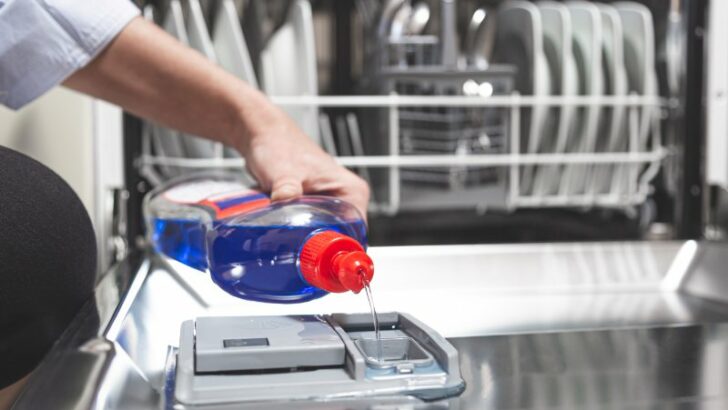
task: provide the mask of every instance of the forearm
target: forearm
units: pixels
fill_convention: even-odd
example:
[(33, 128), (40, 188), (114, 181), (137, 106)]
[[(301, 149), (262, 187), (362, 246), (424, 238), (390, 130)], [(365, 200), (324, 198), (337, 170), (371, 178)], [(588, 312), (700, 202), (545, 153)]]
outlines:
[(119, 105), (128, 111), (161, 124), (189, 133), (206, 137), (235, 147), (244, 152), (252, 136), (256, 134), (258, 125), (263, 126), (273, 112), (277, 111), (261, 93), (215, 65), (198, 53), (183, 45), (157, 27), (138, 17), (130, 23), (107, 48), (91, 63), (68, 78), (64, 84), (69, 87)]
[(67, 79), (64, 85), (114, 103), (135, 114), (175, 129), (219, 141), (236, 148), (245, 156), (247, 168), (274, 200), (290, 199), (305, 193), (323, 193), (336, 196), (352, 203), (365, 215), (369, 196), (368, 186), (362, 179), (340, 166), (316, 144), (302, 132), (290, 118), (268, 101), (264, 95), (215, 65), (196, 52), (183, 45), (149, 22), (137, 18), (130, 23), (105, 50), (88, 65)]

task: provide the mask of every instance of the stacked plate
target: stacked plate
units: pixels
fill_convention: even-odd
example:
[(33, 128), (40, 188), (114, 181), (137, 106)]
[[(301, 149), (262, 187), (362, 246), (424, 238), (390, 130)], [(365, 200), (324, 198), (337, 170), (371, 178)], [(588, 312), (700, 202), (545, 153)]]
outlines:
[[(262, 87), (266, 94), (282, 96), (314, 96), (318, 94), (318, 80), (312, 8), (309, 0), (293, 0), (285, 21), (270, 39), (262, 51), (260, 64), (262, 75)], [(283, 107), (286, 111), (309, 137), (319, 144), (319, 118), (318, 109), (314, 107)]]
[[(162, 27), (182, 43), (189, 46), (234, 75), (256, 88), (260, 86), (268, 95), (317, 95), (317, 82), (312, 10), (308, 0), (294, 0), (284, 23), (271, 38), (261, 54), (262, 81), (258, 81), (243, 33), (235, 0), (221, 0), (211, 21), (213, 30), (209, 26), (200, 0), (170, 0), (165, 14), (161, 20), (155, 14), (154, 5), (147, 5), (144, 10), (145, 19), (159, 20)], [(155, 155), (168, 158), (196, 158), (201, 159), (238, 158), (239, 154), (235, 150), (196, 136), (184, 134), (155, 124), (148, 124), (147, 128)], [(307, 134), (317, 141), (319, 134), (317, 109), (308, 107), (298, 108), (294, 107), (287, 111)], [(166, 166), (159, 169), (165, 177), (175, 176), (181, 172), (178, 168)], [(294, 72), (289, 69), (296, 66)]]
[[(529, 95), (537, 98), (550, 95), (552, 91), (551, 68), (546, 60), (543, 41), (543, 24), (540, 11), (534, 3), (518, 0), (503, 3), (497, 14), (497, 27), (493, 62), (514, 65), (519, 70), (516, 78), (515, 89), (522, 95)], [(544, 140), (544, 136), (550, 137), (551, 132), (543, 132), (549, 117), (546, 105), (536, 105), (524, 109), (521, 114), (520, 131), (520, 152), (533, 154), (539, 152), (543, 144), (551, 142)], [(530, 191), (535, 170), (533, 166), (524, 166), (520, 193), (525, 194)]]
[[(204, 17), (201, 5), (199, 0), (172, 0), (167, 15), (165, 26), (184, 43), (196, 50), (212, 61), (217, 62), (215, 54)], [(180, 134), (180, 138), (187, 158), (221, 158), (223, 154), (223, 145), (192, 135)]]
[[(610, 96), (619, 97), (634, 93), (643, 96), (656, 96), (658, 92), (655, 70), (654, 32), (651, 13), (644, 5), (631, 2), (600, 4), (583, 1), (558, 2), (546, 1), (535, 3), (513, 0), (503, 4), (497, 13), (497, 29), (494, 62), (514, 64), (519, 70), (515, 87), (521, 94), (536, 97), (562, 96), (565, 102), (572, 96), (592, 97), (598, 101), (599, 97)], [(538, 103), (522, 110), (520, 128), (520, 152), (531, 154), (621, 152), (632, 150), (645, 150), (656, 110), (650, 107), (640, 108), (635, 141), (629, 142), (627, 106), (621, 105), (593, 104), (581, 107), (570, 104), (550, 105)], [(521, 195), (544, 197), (549, 195), (576, 196), (603, 194), (626, 194), (639, 175), (639, 165), (585, 164), (562, 165), (524, 165), (519, 183)]]
[[(212, 34), (212, 44), (213, 50), (208, 51), (215, 54), (216, 59), (220, 66), (240, 79), (252, 86), (258, 88), (258, 83), (248, 49), (239, 20), (238, 13), (233, 0), (223, 0), (218, 9), (215, 18), (215, 25)], [(239, 157), (238, 152), (228, 146), (225, 150), (225, 156), (233, 158)]]
[[(161, 24), (165, 30), (184, 44), (189, 46), (203, 54), (212, 61), (217, 62), (217, 58), (212, 44), (199, 0), (171, 0), (165, 16)], [(148, 128), (151, 136), (152, 147), (156, 156), (171, 158), (195, 158), (208, 159), (223, 158), (224, 150), (234, 154), (234, 151), (223, 148), (222, 144), (212, 142), (208, 140), (169, 129), (156, 124), (149, 124)], [(159, 170), (167, 177), (175, 176), (182, 171), (173, 167), (163, 167)], [(149, 20), (155, 20), (155, 10), (152, 5), (147, 5), (144, 10), (144, 16)]]

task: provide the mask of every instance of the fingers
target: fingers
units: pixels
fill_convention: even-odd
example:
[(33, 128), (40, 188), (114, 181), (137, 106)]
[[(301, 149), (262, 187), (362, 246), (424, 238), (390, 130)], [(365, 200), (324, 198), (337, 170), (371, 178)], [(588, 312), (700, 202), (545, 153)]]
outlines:
[[(370, 194), (370, 189), (367, 183), (363, 179), (347, 170), (341, 168), (338, 176), (341, 180), (334, 183), (341, 186), (337, 189), (331, 190), (325, 188), (326, 184), (317, 186), (310, 186), (306, 189), (306, 193), (313, 194), (324, 192), (332, 192), (338, 197), (352, 204), (360, 213), (366, 221), (367, 210)], [(279, 201), (297, 198), (304, 194), (304, 185), (299, 179), (292, 177), (280, 177), (272, 182), (271, 199), (274, 201)]]
[(301, 181), (291, 177), (282, 177), (272, 182), (271, 199), (274, 201), (278, 201), (291, 199), (299, 197), (303, 194), (303, 189)]
[(305, 194), (324, 194), (333, 195), (351, 203), (365, 219), (370, 193), (368, 184), (356, 174), (339, 165), (329, 156), (309, 141), (305, 135), (299, 134), (309, 142), (294, 145), (288, 140), (257, 139), (258, 144), (251, 144), (251, 149), (247, 152), (246, 165), (257, 180), (263, 190), (269, 191), (273, 201), (292, 200)]

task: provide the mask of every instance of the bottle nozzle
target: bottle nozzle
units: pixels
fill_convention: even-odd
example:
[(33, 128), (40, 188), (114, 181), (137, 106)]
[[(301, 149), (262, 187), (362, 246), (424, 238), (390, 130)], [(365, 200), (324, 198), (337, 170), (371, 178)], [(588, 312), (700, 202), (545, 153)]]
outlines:
[(359, 293), (363, 287), (372, 280), (374, 270), (372, 261), (366, 253), (362, 245), (351, 237), (332, 231), (325, 231), (316, 234), (306, 241), (302, 249), (300, 257), (300, 271), (305, 280), (312, 285), (329, 292), (338, 293), (348, 291)]
[(339, 281), (345, 288), (355, 293), (359, 293), (371, 280), (373, 276), (373, 263), (369, 256), (364, 251), (357, 251), (353, 252), (343, 252), (338, 254), (333, 261), (333, 266)]

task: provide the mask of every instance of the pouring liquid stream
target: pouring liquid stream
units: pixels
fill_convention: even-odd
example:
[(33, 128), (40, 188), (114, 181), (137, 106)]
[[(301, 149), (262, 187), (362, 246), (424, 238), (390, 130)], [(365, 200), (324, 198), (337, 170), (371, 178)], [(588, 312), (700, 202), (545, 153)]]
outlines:
[(379, 323), (373, 299), (372, 292), (370, 287), (370, 283), (362, 278), (366, 294), (371, 311), (376, 340), (377, 346), (376, 352), (377, 354), (376, 360), (381, 362), (382, 358), (382, 341), (380, 332)]

